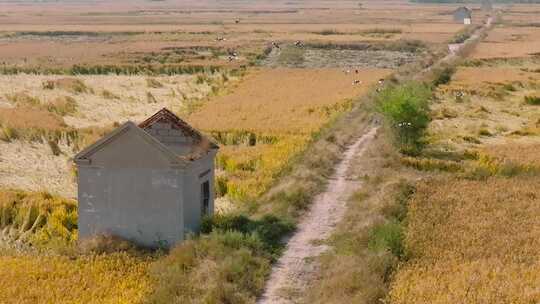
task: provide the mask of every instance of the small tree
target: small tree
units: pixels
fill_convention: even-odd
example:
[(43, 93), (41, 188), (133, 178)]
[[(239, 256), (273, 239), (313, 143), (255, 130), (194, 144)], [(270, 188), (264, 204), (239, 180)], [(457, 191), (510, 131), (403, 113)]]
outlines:
[(432, 95), (431, 88), (424, 84), (416, 82), (410, 82), (405, 84), (396, 86), (390, 86), (381, 91), (377, 99), (379, 112), (383, 114), (385, 118), (390, 124), (396, 136), (396, 140), (402, 153), (409, 154), (416, 154), (422, 149), (422, 143), (421, 139), (430, 120), (429, 113), (429, 100)]

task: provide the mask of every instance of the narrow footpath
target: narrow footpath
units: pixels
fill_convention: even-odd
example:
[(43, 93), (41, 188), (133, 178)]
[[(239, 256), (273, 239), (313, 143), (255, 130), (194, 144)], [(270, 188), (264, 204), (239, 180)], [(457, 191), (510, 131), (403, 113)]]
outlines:
[(313, 262), (315, 258), (328, 249), (326, 245), (321, 244), (321, 240), (327, 239), (331, 234), (336, 226), (342, 219), (345, 213), (347, 201), (352, 194), (361, 184), (357, 181), (348, 179), (348, 173), (352, 160), (357, 157), (361, 157), (366, 148), (376, 135), (378, 127), (372, 127), (344, 152), (344, 157), (337, 166), (334, 175), (330, 179), (326, 190), (315, 198), (308, 212), (298, 227), (297, 231), (288, 242), (285, 252), (274, 266), (264, 294), (258, 302), (259, 304), (294, 303), (303, 292), (315, 274), (316, 268)]

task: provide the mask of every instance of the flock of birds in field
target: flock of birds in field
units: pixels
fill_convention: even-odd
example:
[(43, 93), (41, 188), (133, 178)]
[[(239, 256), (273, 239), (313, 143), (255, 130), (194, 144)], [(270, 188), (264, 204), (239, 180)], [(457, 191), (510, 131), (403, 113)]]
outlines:
[[(234, 50), (228, 49), (228, 61), (233, 61), (239, 59), (238, 53)], [(354, 74), (360, 74), (360, 70), (357, 68), (351, 69), (353, 68), (343, 69), (343, 73), (350, 74), (354, 70)], [(376, 88), (376, 92), (381, 92), (384, 84), (384, 80), (382, 78), (378, 80), (379, 87)], [(272, 41), (270, 46), (274, 49), (281, 50), (281, 46), (278, 42)], [(305, 46), (303, 42), (299, 40), (296, 40), (293, 45), (297, 47), (302, 48)], [(352, 84), (355, 85), (360, 85), (364, 82), (358, 79), (355, 79)], [(227, 40), (225, 37), (219, 36), (215, 40), (219, 42), (222, 42)], [(236, 23), (239, 23), (239, 20), (236, 20)]]

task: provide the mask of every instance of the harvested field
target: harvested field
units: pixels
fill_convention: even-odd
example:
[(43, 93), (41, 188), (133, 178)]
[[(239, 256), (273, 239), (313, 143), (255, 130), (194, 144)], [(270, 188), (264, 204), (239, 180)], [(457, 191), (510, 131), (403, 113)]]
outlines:
[[(267, 133), (295, 133), (308, 134), (320, 128), (334, 111), (338, 110), (349, 100), (366, 92), (370, 86), (376, 83), (378, 79), (386, 77), (392, 71), (384, 69), (361, 69), (357, 75), (354, 71), (348, 74), (338, 69), (314, 69), (310, 70), (294, 69), (261, 69), (247, 76), (245, 80), (230, 94), (218, 97), (208, 103), (195, 113), (189, 117), (189, 121), (199, 128), (209, 131), (214, 130), (230, 131), (235, 130), (242, 130)], [(354, 85), (354, 80), (361, 80), (361, 84)], [(208, 117), (214, 117), (209, 121)]]
[(452, 85), (467, 87), (468, 86), (472, 87), (479, 84), (486, 83), (496, 84), (505, 83), (512, 83), (516, 82), (525, 83), (540, 81), (540, 73), (528, 72), (516, 67), (513, 68), (509, 67), (484, 67), (474, 68), (462, 67), (457, 70), (452, 79)]
[(319, 69), (322, 68), (344, 68), (348, 69), (355, 68), (368, 68), (395, 69), (402, 65), (413, 62), (417, 58), (416, 54), (408, 52), (388, 51), (383, 50), (375, 51), (351, 50), (328, 50), (320, 49), (306, 48), (300, 50), (303, 59), (298, 62), (283, 62), (279, 61), (284, 51), (279, 51), (275, 50), (264, 60), (263, 65), (271, 67), (290, 67), (313, 68)]
[[(70, 160), (77, 151), (98, 138), (103, 132), (107, 132), (114, 123), (122, 123), (128, 120), (139, 122), (165, 107), (181, 111), (189, 111), (191, 104), (199, 103), (203, 99), (218, 92), (228, 81), (236, 79), (216, 73), (211, 75), (184, 75), (161, 77), (131, 76), (87, 76), (65, 77), (59, 76), (23, 75), (0, 76), (0, 89), (5, 100), (0, 106), (0, 177), (0, 186), (4, 187), (38, 191), (45, 190), (49, 192), (72, 198), (76, 196), (76, 188), (73, 169)], [(83, 132), (86, 138), (80, 138)]]
[(27, 106), (21, 106), (23, 107), (11, 108), (0, 108), (0, 125), (5, 125), (16, 130), (21, 129), (44, 129), (58, 131), (64, 130), (66, 126), (62, 119), (54, 114), (42, 109), (37, 109)]
[(19, 141), (6, 142), (0, 141), (0, 185), (5, 188), (22, 189), (37, 191), (46, 191), (59, 194), (65, 197), (72, 198), (76, 198), (76, 187), (70, 159), (73, 155), (71, 148), (61, 143), (59, 147), (63, 153), (60, 155), (54, 155), (50, 146), (46, 143)]
[(479, 59), (502, 58), (511, 58), (533, 56), (536, 54), (540, 53), (540, 27), (514, 27), (507, 25), (494, 28), (489, 34), (487, 38), (478, 45), (471, 54), (471, 58)]
[[(27, 96), (36, 100), (36, 102), (46, 107), (60, 98), (72, 98), (76, 105), (76, 112), (65, 115), (63, 119), (67, 125), (79, 128), (110, 125), (115, 122), (121, 123), (127, 120), (140, 121), (164, 107), (180, 110), (188, 103), (205, 98), (224, 84), (224, 78), (222, 74), (208, 75), (186, 75), (151, 77), (142, 76), (100, 75), (68, 77), (56, 76), (30, 75), (21, 74), (19, 75), (0, 76), (0, 90), (9, 103), (10, 96)], [(12, 106), (17, 103), (12, 101)]]
[(436, 145), (443, 146), (452, 150), (462, 150), (477, 147), (482, 144), (491, 145), (505, 144), (509, 140), (513, 140), (522, 136), (529, 142), (537, 142), (540, 129), (537, 121), (540, 109), (525, 102), (526, 96), (535, 96), (540, 93), (538, 83), (540, 76), (536, 73), (526, 72), (517, 67), (482, 67), (478, 68), (460, 67), (454, 75), (450, 84), (441, 86), (437, 91), (438, 101), (432, 105), (434, 118), (428, 130), (430, 143)]
[[(439, 6), (412, 4), (402, 1), (387, 3), (369, 1), (361, 5), (348, 1), (316, 1), (292, 3), (285, 1), (259, 1), (251, 3), (242, 2), (225, 4), (213, 1), (194, 2), (190, 1), (154, 3), (156, 2), (125, 3), (112, 8), (100, 2), (91, 7), (82, 4), (75, 6), (49, 3), (24, 6), (13, 3), (4, 3), (5, 12), (0, 19), (2, 30), (0, 34), (0, 57), (6, 66), (29, 66), (42, 68), (51, 67), (69, 67), (76, 64), (94, 65), (101, 64), (115, 65), (132, 63), (144, 58), (161, 57), (160, 64), (169, 63), (173, 58), (175, 64), (199, 64), (207, 66), (236, 66), (248, 63), (272, 41), (356, 42), (410, 40), (419, 39), (435, 47), (442, 45), (464, 26), (452, 21), (451, 14), (456, 5), (443, 5)], [(172, 56), (165, 56), (170, 48), (183, 48), (189, 47), (211, 47), (219, 50), (213, 54), (176, 54)], [(240, 54), (238, 60), (228, 61), (226, 56), (218, 55), (232, 49)], [(473, 19), (480, 22), (483, 17)], [(211, 5), (211, 10), (203, 5)], [(217, 37), (226, 38), (218, 41)]]

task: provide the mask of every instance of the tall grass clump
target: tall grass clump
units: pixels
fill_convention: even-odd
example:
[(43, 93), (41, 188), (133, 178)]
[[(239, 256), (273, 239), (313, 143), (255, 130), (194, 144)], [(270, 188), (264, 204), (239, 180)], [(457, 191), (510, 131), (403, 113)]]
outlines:
[(448, 84), (451, 80), (452, 76), (455, 72), (455, 68), (453, 67), (446, 67), (436, 73), (435, 78), (433, 81), (433, 84), (436, 88), (440, 85)]
[(525, 96), (524, 99), (525, 103), (531, 105), (540, 105), (540, 96)]
[(410, 82), (402, 85), (386, 87), (377, 97), (378, 110), (386, 119), (391, 126), (397, 143), (401, 152), (405, 154), (417, 155), (422, 148), (422, 138), (430, 120), (429, 111), (429, 101), (432, 95), (431, 88), (424, 84), (416, 82)]
[(198, 239), (185, 241), (174, 249), (165, 257), (152, 264), (150, 268), (150, 276), (155, 283), (155, 287), (151, 295), (147, 298), (146, 303), (238, 303), (254, 303), (257, 295), (261, 293), (264, 287), (265, 279), (271, 271), (270, 260), (261, 240), (256, 234), (245, 234), (237, 231), (217, 232), (217, 231)]
[(29, 192), (10, 190), (0, 190), (0, 230), (4, 235), (8, 235), (11, 240), (18, 240), (39, 246), (56, 247), (64, 247), (73, 244), (77, 239), (77, 204), (73, 201), (57, 197), (44, 192)]

